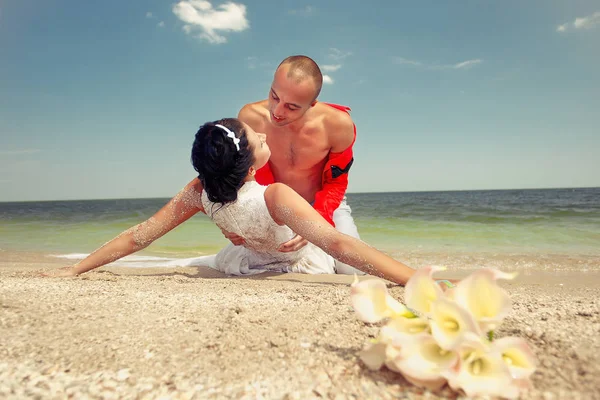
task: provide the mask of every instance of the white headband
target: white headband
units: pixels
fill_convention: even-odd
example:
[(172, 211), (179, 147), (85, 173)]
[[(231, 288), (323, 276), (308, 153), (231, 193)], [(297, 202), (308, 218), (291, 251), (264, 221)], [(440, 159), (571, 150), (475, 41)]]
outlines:
[(239, 146), (240, 140), (241, 139), (237, 138), (235, 134), (231, 130), (224, 126), (219, 124), (215, 124), (215, 126), (220, 128), (227, 132), (227, 137), (231, 138), (236, 148), (239, 153), (240, 148)]

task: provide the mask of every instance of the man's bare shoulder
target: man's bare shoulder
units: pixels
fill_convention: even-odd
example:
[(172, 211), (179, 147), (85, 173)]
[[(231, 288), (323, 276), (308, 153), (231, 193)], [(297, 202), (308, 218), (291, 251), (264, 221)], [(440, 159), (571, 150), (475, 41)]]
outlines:
[(238, 114), (238, 119), (246, 123), (250, 124), (262, 122), (268, 115), (268, 111), (267, 100), (263, 100), (253, 103), (249, 103), (242, 107)]
[(346, 112), (322, 103), (319, 103), (314, 106), (321, 105), (317, 111), (323, 116), (323, 126), (329, 137), (333, 153), (334, 152), (340, 152), (351, 146), (354, 140), (354, 124), (350, 115)]

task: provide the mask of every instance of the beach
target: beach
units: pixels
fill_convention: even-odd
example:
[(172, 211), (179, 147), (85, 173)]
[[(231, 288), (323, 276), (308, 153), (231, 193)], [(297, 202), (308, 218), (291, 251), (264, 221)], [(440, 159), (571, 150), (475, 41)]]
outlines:
[[(356, 317), (349, 303), (351, 276), (334, 275), (263, 274), (249, 278), (228, 277), (209, 268), (137, 268), (105, 267), (74, 278), (45, 278), (37, 276), (37, 271), (63, 266), (65, 261), (39, 253), (2, 251), (0, 266), (0, 397), (12, 399), (35, 398), (79, 398), (200, 399), (209, 398), (256, 399), (337, 399), (458, 398), (448, 387), (437, 393), (426, 392), (408, 383), (399, 375), (386, 370), (371, 372), (358, 360), (358, 353), (377, 332), (377, 326), (362, 323)], [(598, 266), (600, 259), (570, 257), (562, 258), (563, 272), (543, 271), (548, 259), (523, 258), (526, 267), (515, 281), (501, 283), (513, 300), (512, 312), (497, 333), (499, 337), (512, 335), (526, 338), (538, 358), (538, 367), (532, 378), (533, 386), (523, 397), (534, 399), (599, 399), (600, 347), (600, 283), (597, 269), (587, 272), (581, 272), (582, 261)], [(500, 259), (473, 255), (460, 259), (461, 269), (450, 267), (445, 276), (459, 277), (480, 266), (488, 259), (502, 266)], [(420, 253), (407, 258), (408, 265), (422, 265), (423, 261), (444, 262), (442, 255)], [(402, 301), (405, 288), (389, 284), (392, 295)], [(520, 257), (505, 260), (504, 266), (512, 265)]]
[[(263, 399), (337, 399), (458, 398), (448, 387), (435, 394), (421, 390), (389, 370), (369, 371), (357, 356), (380, 327), (359, 322), (350, 304), (351, 276), (329, 275), (263, 274), (251, 277), (231, 277), (206, 267), (191, 267), (190, 260), (216, 253), (228, 241), (205, 215), (198, 215), (139, 253), (80, 276), (63, 279), (40, 277), (37, 272), (72, 264), (124, 230), (152, 216), (168, 199), (120, 199), (71, 201), (0, 203), (0, 398)], [(516, 280), (500, 282), (512, 298), (512, 311), (496, 334), (526, 338), (539, 362), (532, 379), (533, 388), (522, 396), (526, 399), (600, 399), (600, 213), (600, 188), (572, 189), (347, 194), (362, 240), (412, 267), (439, 265), (447, 267), (442, 277), (460, 278), (484, 266), (518, 274)], [(393, 296), (403, 302), (404, 287), (388, 285)]]
[(600, 73), (600, 1), (285, 2), (185, 0), (167, 1), (0, 1), (0, 177), (0, 400), (205, 400), (332, 400), (461, 399), (483, 392), (537, 400), (600, 400)]

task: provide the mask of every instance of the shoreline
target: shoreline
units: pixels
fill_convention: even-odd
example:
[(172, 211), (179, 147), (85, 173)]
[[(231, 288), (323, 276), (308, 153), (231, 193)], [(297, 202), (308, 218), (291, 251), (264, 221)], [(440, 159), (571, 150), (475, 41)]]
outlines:
[[(512, 282), (522, 284), (585, 286), (593, 287), (600, 286), (600, 257), (581, 255), (530, 255), (487, 253), (472, 253), (450, 254), (438, 252), (417, 252), (403, 253), (404, 258), (394, 254), (390, 255), (415, 268), (427, 265), (444, 265), (448, 270), (438, 273), (441, 276), (460, 279), (477, 269), (486, 267), (499, 269), (506, 272), (518, 272), (517, 276)], [(42, 252), (0, 250), (0, 272), (17, 271), (28, 274), (74, 264), (77, 260), (66, 259)], [(197, 277), (243, 279), (248, 277), (232, 277), (207, 267), (178, 266), (168, 267), (152, 265), (153, 261), (148, 261), (142, 266), (126, 266), (109, 264), (95, 271), (109, 271), (117, 275), (137, 276), (154, 275), (181, 271)], [(300, 279), (308, 281), (331, 280), (342, 283), (351, 283), (353, 278), (349, 276), (339, 275), (330, 276), (324, 275), (278, 274), (273, 273), (269, 276), (284, 275), (298, 275)]]

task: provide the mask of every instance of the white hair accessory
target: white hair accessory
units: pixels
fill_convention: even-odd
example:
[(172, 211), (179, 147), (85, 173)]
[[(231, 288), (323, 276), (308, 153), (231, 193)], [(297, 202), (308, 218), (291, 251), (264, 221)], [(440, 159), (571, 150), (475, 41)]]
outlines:
[(219, 124), (215, 124), (215, 126), (220, 128), (227, 132), (227, 137), (231, 138), (236, 148), (239, 153), (240, 148), (239, 146), (240, 140), (241, 139), (237, 138), (233, 131), (224, 126)]

